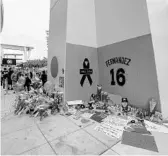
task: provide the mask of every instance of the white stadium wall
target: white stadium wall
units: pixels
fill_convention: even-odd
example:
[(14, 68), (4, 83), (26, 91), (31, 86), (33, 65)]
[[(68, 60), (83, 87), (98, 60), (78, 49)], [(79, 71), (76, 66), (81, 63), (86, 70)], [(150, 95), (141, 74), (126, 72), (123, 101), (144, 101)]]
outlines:
[[(167, 98), (163, 92), (164, 85), (160, 82), (164, 74), (161, 65), (156, 57), (158, 57), (158, 51), (154, 56), (154, 52), (150, 28), (146, 0), (65, 0), (61, 0), (57, 2), (52, 1), (51, 5), (50, 20), (49, 45), (49, 63), (48, 67), (49, 71), (49, 79), (56, 84), (58, 84), (58, 78), (61, 73), (61, 69), (65, 67), (65, 100), (88, 100), (91, 94), (96, 92), (96, 85), (101, 84), (104, 90), (110, 93), (120, 95), (128, 98), (129, 102), (134, 105), (140, 107), (147, 108), (147, 102), (153, 96), (158, 102), (157, 110), (161, 110), (163, 112), (166, 107), (161, 105), (166, 102)], [(55, 79), (51, 75), (50, 68), (51, 60), (55, 55), (58, 60), (58, 74)], [(162, 52), (165, 58), (166, 54), (166, 50)], [(156, 65), (159, 66), (156, 73)], [(161, 91), (161, 101), (160, 98), (159, 91)], [(159, 74), (159, 79), (157, 79), (157, 74)], [(158, 81), (159, 80), (160, 83), (158, 87)], [(83, 82), (81, 85), (81, 79)]]
[(95, 6), (94, 1), (96, 0), (68, 0), (68, 6), (67, 13), (68, 11), (67, 18), (67, 37), (66, 39), (67, 43), (75, 44), (78, 45), (82, 45), (90, 47), (97, 47), (96, 31)]
[(97, 40), (98, 47), (108, 45), (119, 42), (125, 40), (145, 35), (150, 33), (149, 23), (148, 19), (147, 10), (146, 0), (95, 0), (95, 6), (96, 20)]
[(162, 113), (164, 117), (168, 117), (168, 90), (167, 92), (168, 84), (167, 82), (168, 78), (168, 1), (166, 0), (161, 0), (163, 1), (157, 0), (147, 0), (150, 25), (152, 36), (153, 45), (154, 49), (155, 60), (156, 64), (157, 75), (159, 90), (161, 106)]

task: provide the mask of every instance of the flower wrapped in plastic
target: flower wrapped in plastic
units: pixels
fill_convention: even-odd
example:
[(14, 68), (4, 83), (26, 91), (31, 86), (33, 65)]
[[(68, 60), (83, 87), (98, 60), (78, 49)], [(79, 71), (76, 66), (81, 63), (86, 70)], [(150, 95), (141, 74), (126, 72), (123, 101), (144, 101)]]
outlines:
[(55, 115), (56, 113), (60, 112), (60, 108), (58, 104), (58, 99), (53, 99), (55, 100), (50, 103), (51, 105), (50, 104), (51, 114)]
[(44, 91), (48, 94), (52, 94), (50, 93), (54, 92), (55, 88), (55, 84), (54, 86), (50, 81), (47, 81), (44, 85)]
[(25, 90), (24, 89), (24, 85), (20, 83), (17, 82), (16, 85), (16, 89), (15, 87), (17, 93), (18, 92)]
[[(40, 88), (34, 88), (28, 93), (24, 91), (19, 92), (19, 94), (17, 94), (15, 102), (15, 114), (18, 115), (24, 114), (28, 114), (32, 117), (40, 117), (40, 121), (41, 120), (46, 117), (50, 114), (56, 114), (58, 111), (59, 113), (62, 106), (60, 103), (62, 103), (63, 99), (63, 93), (61, 93), (57, 92), (56, 97), (55, 95), (52, 97), (46, 95), (48, 94), (43, 94), (43, 92), (38, 89)], [(46, 89), (48, 93), (52, 93), (54, 87), (50, 85), (46, 87)], [(42, 87), (41, 89), (43, 89)]]
[(47, 111), (49, 107), (50, 106), (45, 104), (41, 104), (39, 105), (35, 108), (33, 113), (34, 117), (40, 116), (40, 120), (42, 120), (42, 118), (48, 116), (48, 115)]
[(16, 102), (18, 103), (15, 105), (15, 112), (13, 112), (17, 115), (21, 114), (19, 113), (22, 112), (25, 108), (26, 107), (25, 104), (26, 104), (25, 101), (26, 100), (20, 99)]

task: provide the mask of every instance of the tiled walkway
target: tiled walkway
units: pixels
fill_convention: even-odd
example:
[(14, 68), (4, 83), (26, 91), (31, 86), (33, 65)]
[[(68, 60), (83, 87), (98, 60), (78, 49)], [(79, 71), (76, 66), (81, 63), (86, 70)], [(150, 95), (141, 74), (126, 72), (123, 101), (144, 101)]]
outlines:
[[(166, 149), (168, 140), (168, 135), (163, 133), (155, 133), (156, 138), (155, 139), (158, 144), (159, 153), (154, 152), (138, 148), (131, 146), (121, 144), (121, 140), (114, 139), (107, 136), (100, 132), (95, 131), (94, 128), (97, 123), (91, 122), (84, 124), (80, 120), (76, 120), (72, 118), (59, 115), (52, 116), (48, 117), (41, 121), (37, 118), (31, 118), (25, 115), (23, 116), (15, 116), (11, 113), (2, 119), (1, 124), (1, 155), (16, 155), (14, 154), (22, 155), (88, 155), (127, 155), (132, 154), (137, 155), (141, 154), (145, 155), (160, 154), (168, 154), (168, 150)], [(14, 100), (14, 95), (10, 94), (4, 96), (2, 91), (1, 102), (1, 113), (6, 110), (11, 108), (11, 106)]]

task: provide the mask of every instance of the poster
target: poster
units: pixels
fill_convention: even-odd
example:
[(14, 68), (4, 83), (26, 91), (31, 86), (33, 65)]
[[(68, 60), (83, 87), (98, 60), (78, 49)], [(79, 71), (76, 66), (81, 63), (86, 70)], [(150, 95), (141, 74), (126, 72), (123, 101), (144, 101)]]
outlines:
[(100, 125), (95, 127), (95, 131), (96, 130), (100, 132), (103, 132), (104, 133), (110, 137), (119, 139), (122, 135), (123, 131), (124, 130), (119, 127), (117, 127), (108, 123), (102, 123), (104, 124), (100, 124)]
[(3, 58), (2, 63), (4, 65), (16, 65), (16, 59), (13, 59)]
[(81, 115), (83, 118), (90, 119), (93, 114), (89, 113), (85, 113)]
[(145, 127), (146, 127), (148, 131), (156, 131), (157, 132), (168, 133), (168, 128), (164, 126), (160, 125), (158, 125), (149, 121), (145, 120), (144, 123), (145, 121)]
[(112, 124), (116, 126), (125, 127), (129, 121), (130, 119), (129, 117), (128, 120), (120, 118), (121, 117), (113, 116), (108, 116), (104, 121), (104, 122)]
[(59, 77), (59, 87), (64, 88), (64, 77)]
[(97, 122), (101, 123), (103, 119), (107, 117), (107, 115), (100, 112), (96, 112), (95, 114), (91, 116), (91, 119)]
[(125, 125), (126, 126), (128, 122), (128, 120), (121, 119), (123, 118), (108, 116), (110, 117), (105, 118), (103, 122), (99, 125), (95, 127), (95, 131), (96, 130), (104, 133), (110, 137), (116, 138), (118, 139), (122, 136), (124, 129)]

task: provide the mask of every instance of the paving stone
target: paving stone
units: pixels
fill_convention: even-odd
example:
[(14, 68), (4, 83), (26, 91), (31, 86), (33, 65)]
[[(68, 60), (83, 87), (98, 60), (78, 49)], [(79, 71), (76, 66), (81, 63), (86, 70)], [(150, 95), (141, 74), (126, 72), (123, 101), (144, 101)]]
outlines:
[(11, 115), (14, 110), (13, 103), (14, 105), (15, 98), (15, 94), (11, 93), (13, 92), (11, 91), (10, 90), (8, 95), (4, 95), (4, 91), (1, 87), (1, 111), (0, 109), (1, 113), (1, 119), (3, 122), (4, 118), (5, 118), (10, 115)]
[(37, 120), (38, 125), (42, 132), (44, 134), (48, 141), (51, 141), (57, 138), (68, 134), (78, 130), (80, 129), (79, 127), (65, 117), (60, 115), (56, 115), (54, 116), (50, 116), (41, 121)]
[(13, 106), (15, 101), (15, 95), (11, 94), (7, 95), (3, 95), (3, 97), (1, 94), (1, 112), (8, 112), (12, 110), (13, 110)]
[(84, 129), (89, 133), (99, 140), (103, 143), (110, 148), (111, 147), (117, 143), (118, 141), (119, 143), (119, 139), (110, 137), (105, 134), (102, 132), (96, 131), (94, 128), (100, 123), (96, 123), (92, 125), (85, 128)]
[(118, 143), (110, 149), (112, 149), (112, 150), (120, 155), (158, 155), (158, 153), (156, 152), (151, 151), (135, 147), (123, 144), (122, 145), (120, 141), (119, 143)]
[(16, 131), (19, 130), (27, 128), (35, 125), (34, 119), (29, 117), (30, 116), (23, 115), (25, 116), (17, 116), (9, 120), (7, 120), (1, 123), (1, 134), (2, 136)]
[(17, 118), (16, 114), (15, 116), (13, 112), (14, 111), (7, 110), (9, 111), (1, 111), (1, 122), (3, 122), (7, 120), (14, 119), (12, 118)]
[(152, 135), (153, 135), (159, 152), (159, 155), (168, 155), (168, 134), (167, 133), (153, 132), (152, 131)]
[(134, 132), (124, 131), (122, 137), (122, 144), (124, 144), (140, 148), (156, 152), (158, 152), (158, 149), (155, 141), (154, 136), (153, 137), (150, 133), (146, 134), (148, 133), (143, 134), (143, 133)]
[(26, 151), (36, 147), (45, 143), (47, 142), (39, 130), (36, 126), (34, 126), (26, 129), (11, 133), (2, 137), (1, 140), (1, 154), (4, 155), (13, 155), (20, 154)]
[(108, 150), (101, 155), (118, 155), (118, 154), (110, 149)]
[(50, 142), (53, 148), (59, 156), (60, 155), (87, 155), (91, 154), (96, 155), (103, 153), (103, 151), (107, 150), (108, 149), (105, 145), (98, 141), (87, 133), (85, 131), (81, 130), (76, 132), (75, 132), (69, 135), (62, 137), (51, 142)]
[[(168, 155), (168, 150), (167, 145), (168, 135), (167, 133), (155, 132), (151, 132), (151, 136), (142, 136), (139, 134), (135, 135), (135, 133), (132, 133), (132, 136), (127, 136), (126, 140), (124, 141), (122, 145), (124, 146), (123, 148), (115, 146), (111, 149), (117, 150), (125, 152), (127, 152), (123, 154), (139, 154), (138, 153), (138, 151), (145, 154), (151, 154), (164, 155)], [(118, 149), (121, 148), (121, 150)], [(152, 146), (153, 144), (153, 148)], [(124, 153), (120, 153), (122, 154)], [(129, 145), (131, 146), (128, 146)]]
[(47, 144), (41, 145), (41, 146), (36, 148), (23, 153), (20, 155), (55, 155), (55, 153), (52, 149), (48, 143)]
[(77, 125), (82, 128), (86, 127), (95, 123), (93, 120), (89, 119), (85, 119), (81, 117), (82, 118), (77, 119), (73, 118), (76, 117), (72, 115), (66, 118), (68, 118), (69, 119)]

